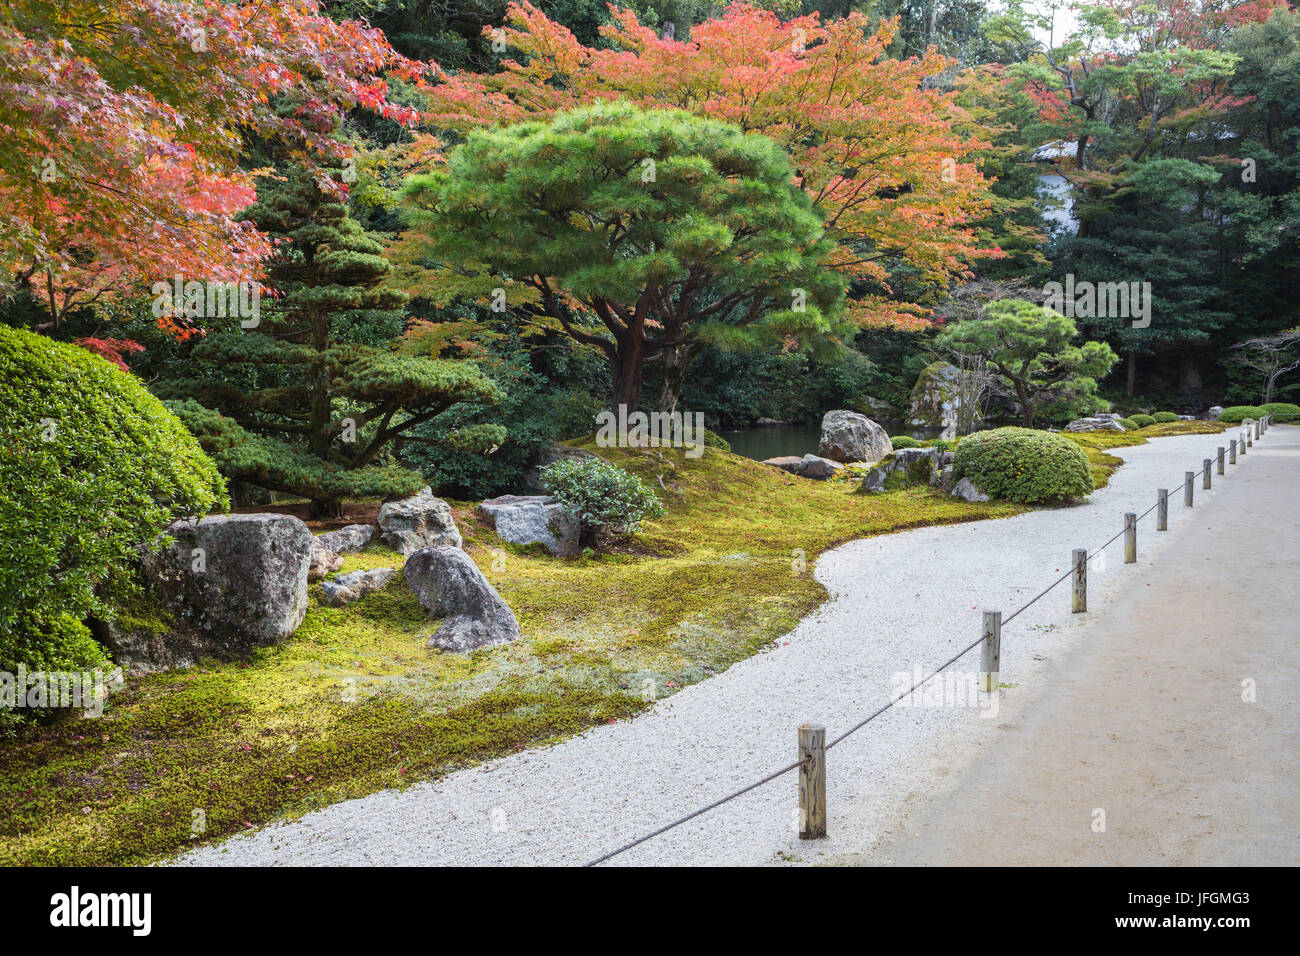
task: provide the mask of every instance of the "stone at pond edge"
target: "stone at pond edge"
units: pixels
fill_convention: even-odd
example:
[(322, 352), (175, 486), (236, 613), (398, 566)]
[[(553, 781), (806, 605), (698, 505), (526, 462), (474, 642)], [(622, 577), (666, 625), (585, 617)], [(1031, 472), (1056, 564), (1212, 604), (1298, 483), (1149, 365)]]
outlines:
[(986, 502), (990, 500), (989, 496), (981, 491), (969, 478), (962, 478), (953, 489), (952, 496), (962, 499), (969, 502)]
[(892, 443), (884, 429), (874, 421), (859, 413), (841, 409), (827, 412), (822, 419), (818, 456), (844, 463), (880, 461), (893, 451)]
[(842, 464), (825, 458), (806, 453), (800, 461), (795, 473), (802, 477), (822, 480), (829, 479), (844, 467)]
[(426, 486), (416, 496), (384, 502), (378, 511), (378, 522), (384, 544), (406, 557), (425, 547), (445, 545), (460, 548), (462, 537), (454, 522), (449, 504), (433, 495), (430, 488)]
[(193, 665), (206, 656), (230, 661), (246, 658), (256, 647), (279, 644), (299, 627), (307, 610), (307, 584), (314, 538), (299, 518), (277, 514), (235, 514), (174, 523), (165, 531), (174, 539), (168, 547), (143, 552), (140, 563), (146, 600), (160, 610), (159, 629), (128, 629), (112, 622), (102, 629), (117, 662), (130, 673), (137, 674)]
[(504, 541), (522, 545), (542, 543), (552, 555), (573, 556), (580, 552), (579, 525), (553, 497), (505, 495), (483, 501), (478, 510), (493, 521), (496, 532)]
[(429, 638), (431, 646), (447, 651), (462, 652), (510, 642), (520, 638), (520, 628), (514, 615), (467, 554), (452, 546), (433, 546), (418, 550), (408, 558), (405, 567), (405, 579), (427, 614), (443, 621)]
[(762, 461), (763, 464), (778, 468), (792, 474), (797, 474), (799, 467), (803, 460), (800, 456), (780, 456), (768, 459)]
[(385, 586), (395, 572), (395, 568), (379, 568), (352, 572), (322, 583), (324, 593), (323, 602), (332, 606), (342, 606), (353, 602)]

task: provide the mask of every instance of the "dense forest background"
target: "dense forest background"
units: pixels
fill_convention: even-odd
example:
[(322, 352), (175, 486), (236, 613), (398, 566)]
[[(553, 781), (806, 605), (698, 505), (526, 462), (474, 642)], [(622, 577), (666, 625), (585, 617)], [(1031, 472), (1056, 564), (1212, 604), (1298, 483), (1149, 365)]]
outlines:
[[(851, 322), (813, 335), (722, 335), (692, 343), (688, 373), (671, 350), (648, 360), (640, 402), (649, 409), (672, 393), (679, 408), (704, 412), (713, 429), (747, 426), (759, 419), (812, 422), (829, 408), (848, 407), (894, 421), (904, 416), (917, 375), (938, 358), (934, 336), (945, 322), (977, 314), (982, 303), (1012, 295), (1033, 299), (1047, 282), (1150, 281), (1153, 319), (1147, 328), (1116, 318), (1076, 317), (1082, 335), (1108, 343), (1121, 358), (1101, 390), (1117, 410), (1198, 413), (1213, 404), (1295, 399), (1300, 377), (1278, 371), (1293, 363), (1300, 302), (1300, 17), (1284, 2), (1089, 2), (1066, 8), (963, 0), (763, 1), (750, 6), (758, 21), (701, 0), (631, 0), (629, 10), (661, 42), (719, 44), (707, 25), (723, 19), (738, 45), (788, 41), (778, 24), (814, 15), (830, 29), (852, 17), (858, 45), (882, 44), (869, 69), (936, 99), (956, 180), (976, 184), (963, 194), (927, 194), (923, 179), (873, 184), (882, 205), (841, 240), (866, 265), (847, 272)], [(373, 468), (401, 459), (451, 494), (489, 495), (518, 478), (543, 443), (591, 432), (593, 415), (609, 405), (609, 375), (602, 355), (523, 306), (494, 310), (488, 286), (462, 281), (417, 238), (438, 227), (402, 194), (408, 177), (436, 165), (477, 127), (519, 121), (591, 97), (597, 73), (607, 93), (681, 106), (692, 96), (642, 48), (639, 61), (599, 60), (598, 54), (629, 50), (626, 19), (599, 0), (541, 0), (532, 8), (488, 0), (326, 0), (322, 13), (340, 24), (359, 19), (380, 30), (400, 57), (437, 66), (429, 76), (388, 75), (385, 110), (345, 108), (319, 133), (347, 146), (343, 198), (293, 192), (295, 153), (257, 129), (243, 129), (238, 168), (278, 172), (259, 180), (256, 219), (267, 234), (293, 234), (283, 217), (327, 218), (356, 258), (336, 274), (307, 277), (288, 269), (289, 299), (267, 299), (274, 353), (233, 346), (218, 328), (189, 335), (158, 319), (148, 286), (72, 284), (56, 293), (49, 268), (11, 257), (15, 281), (0, 308), (0, 321), (94, 348), (123, 362), (163, 398), (194, 401), (244, 425), (291, 395), (309, 334), (294, 326), (285, 304), (305, 285), (336, 290), (318, 349), (372, 349), (475, 365), (452, 385), (421, 378), (422, 411), (355, 464)], [(918, 104), (901, 102), (861, 139), (869, 145), (908, 127)], [(780, 138), (780, 116), (768, 128), (722, 96), (715, 112)], [(372, 399), (356, 386), (335, 393), (327, 418)], [(63, 260), (85, 267), (89, 243), (70, 240)], [(390, 487), (377, 479), (339, 493), (382, 493)], [(337, 367), (378, 360), (354, 350)], [(785, 143), (803, 176), (811, 159)]]

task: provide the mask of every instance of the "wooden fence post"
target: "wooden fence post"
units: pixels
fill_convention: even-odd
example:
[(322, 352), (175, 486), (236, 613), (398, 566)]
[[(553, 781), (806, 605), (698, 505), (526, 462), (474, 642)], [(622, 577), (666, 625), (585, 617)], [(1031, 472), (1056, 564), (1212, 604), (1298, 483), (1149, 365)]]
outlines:
[(1074, 549), (1072, 553), (1073, 561), (1072, 602), (1072, 613), (1078, 613), (1087, 612), (1087, 549)]
[(1237, 439), (1230, 440), (1229, 457), (1229, 463), (1233, 465), (1237, 464)]
[(1137, 542), (1136, 533), (1137, 517), (1136, 513), (1126, 513), (1124, 521), (1125, 539), (1125, 552), (1124, 563), (1137, 563)]
[(1221, 476), (1225, 474), (1225, 460), (1226, 450), (1223, 446), (1217, 447), (1217, 474)]
[(1202, 486), (1204, 490), (1209, 490), (1212, 486), (1211, 469), (1212, 459), (1204, 459), (1202, 471), (1203, 473), (1203, 481)]
[(799, 770), (798, 795), (800, 818), (800, 839), (824, 838), (827, 834), (825, 746), (825, 727), (818, 724), (805, 723), (798, 727), (798, 755), (801, 762)]
[(1156, 531), (1168, 531), (1168, 501), (1169, 493), (1167, 489), (1159, 489), (1158, 494)]
[(1190, 471), (1185, 472), (1184, 493), (1184, 507), (1193, 507), (1194, 501), (1194, 489), (1193, 485), (1195, 472)]
[(980, 681), (980, 688), (986, 692), (996, 692), (998, 688), (1000, 661), (1000, 639), (1002, 619), (1002, 611), (984, 611), (983, 616), (983, 638)]

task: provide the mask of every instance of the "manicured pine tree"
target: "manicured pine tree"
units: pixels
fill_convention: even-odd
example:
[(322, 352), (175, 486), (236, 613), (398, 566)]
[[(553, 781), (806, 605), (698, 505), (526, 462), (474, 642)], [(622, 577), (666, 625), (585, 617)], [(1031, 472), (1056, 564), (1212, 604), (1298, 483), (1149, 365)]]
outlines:
[[(411, 430), (457, 403), (494, 403), (502, 397), (497, 387), (469, 362), (432, 359), (402, 351), (400, 339), (384, 337), (401, 329), (406, 294), (383, 284), (391, 268), (379, 245), (349, 215), (344, 198), (326, 189), (304, 168), (285, 165), (259, 189), (259, 201), (248, 210), (248, 219), (279, 244), (269, 263), (258, 321), (227, 319), (193, 348), (184, 378), (159, 387), (165, 397), (185, 400), (173, 404), (230, 480), (307, 497), (315, 515), (339, 513), (344, 498), (414, 494), (425, 479), (393, 461), (394, 442), (439, 440), (411, 435)], [(504, 437), (500, 427), (464, 431), (444, 439), (459, 448), (486, 450)]]

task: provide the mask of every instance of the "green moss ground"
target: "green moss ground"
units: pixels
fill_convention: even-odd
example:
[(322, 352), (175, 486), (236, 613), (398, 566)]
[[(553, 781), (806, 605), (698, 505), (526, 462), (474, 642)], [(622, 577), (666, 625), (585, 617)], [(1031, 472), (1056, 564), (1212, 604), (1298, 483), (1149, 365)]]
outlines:
[[(440, 775), (514, 750), (551, 743), (597, 724), (630, 718), (656, 698), (719, 672), (778, 638), (827, 597), (810, 572), (817, 555), (844, 541), (918, 526), (1012, 515), (1024, 509), (1006, 503), (970, 504), (925, 488), (855, 496), (853, 483), (815, 483), (712, 448), (697, 460), (670, 449), (601, 451), (602, 455), (647, 479), (660, 493), (669, 514), (645, 526), (626, 552), (566, 561), (501, 543), (467, 503), (453, 503), (468, 551), (518, 616), (524, 637), (513, 645), (460, 656), (431, 651), (423, 638), (433, 629), (398, 573), (386, 588), (345, 609), (324, 606), (316, 583), (307, 617), (292, 639), (242, 664), (224, 663), (130, 680), (97, 721), (69, 716), (0, 744), (0, 864), (100, 864), (148, 863), (195, 844), (340, 800)], [(349, 557), (342, 571), (402, 564), (398, 555), (379, 547)], [(1081, 441), (1103, 480), (1118, 460)], [(200, 810), (206, 826), (193, 833)]]

